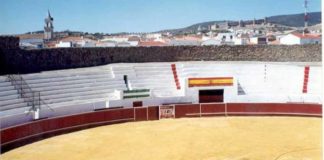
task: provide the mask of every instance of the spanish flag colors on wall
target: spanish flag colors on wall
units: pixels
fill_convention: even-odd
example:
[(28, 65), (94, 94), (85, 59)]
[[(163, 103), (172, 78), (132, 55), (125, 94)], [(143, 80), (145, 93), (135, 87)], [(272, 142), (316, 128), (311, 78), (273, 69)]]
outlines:
[(188, 78), (188, 86), (191, 87), (200, 87), (217, 86), (233, 86), (233, 77), (210, 77), (206, 78)]

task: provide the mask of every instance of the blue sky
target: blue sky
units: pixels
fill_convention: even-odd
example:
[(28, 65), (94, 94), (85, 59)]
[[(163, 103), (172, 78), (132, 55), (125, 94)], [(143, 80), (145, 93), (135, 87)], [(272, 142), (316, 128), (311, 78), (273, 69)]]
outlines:
[[(23, 33), (31, 31), (42, 30), (44, 25), (44, 19), (49, 9), (54, 19), (54, 23), (55, 31), (61, 31), (67, 29), (95, 33), (93, 32), (113, 33), (125, 31), (126, 32), (147, 32), (184, 27), (201, 22), (226, 19), (231, 20), (250, 19), (282, 14), (291, 14), (303, 12), (303, 0), (1, 0), (0, 11), (0, 34), (12, 34)], [(309, 11), (321, 11), (321, 0), (309, 0)]]

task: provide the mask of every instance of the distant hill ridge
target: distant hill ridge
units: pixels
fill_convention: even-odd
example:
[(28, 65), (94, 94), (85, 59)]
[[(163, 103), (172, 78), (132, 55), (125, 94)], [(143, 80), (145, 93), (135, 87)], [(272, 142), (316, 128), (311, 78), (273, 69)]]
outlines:
[[(267, 22), (280, 25), (292, 27), (300, 27), (304, 26), (304, 13), (299, 13), (301, 14), (280, 15), (267, 17)], [(185, 33), (189, 33), (197, 30), (199, 26), (202, 28), (208, 28), (210, 25), (223, 23), (226, 21), (224, 20), (220, 21), (213, 21), (198, 23), (184, 28), (176, 29), (171, 29), (159, 31), (159, 32), (163, 32), (180, 33), (180, 32)], [(310, 12), (309, 15), (309, 20), (308, 22), (309, 26), (315, 25), (321, 23), (321, 12)], [(243, 23), (250, 23), (254, 20), (244, 20)], [(233, 23), (237, 23), (238, 21), (227, 20), (228, 22)], [(256, 19), (256, 22), (259, 22), (265, 20), (263, 19)]]
[[(300, 27), (304, 26), (304, 13), (300, 13), (302, 14), (283, 15), (273, 16), (269, 17), (269, 22), (284, 25), (294, 27)], [(313, 12), (309, 13), (309, 22), (308, 22), (310, 26), (315, 25), (321, 23), (321, 12)]]

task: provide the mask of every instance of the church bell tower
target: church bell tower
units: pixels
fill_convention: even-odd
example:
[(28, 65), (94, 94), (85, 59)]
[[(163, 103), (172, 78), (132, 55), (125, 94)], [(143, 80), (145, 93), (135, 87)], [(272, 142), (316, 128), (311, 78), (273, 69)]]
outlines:
[(50, 39), (54, 38), (54, 33), (53, 35), (54, 31), (53, 20), (54, 20), (52, 16), (51, 18), (50, 12), (48, 10), (48, 15), (45, 19), (44, 34), (44, 39), (47, 40), (52, 40)]

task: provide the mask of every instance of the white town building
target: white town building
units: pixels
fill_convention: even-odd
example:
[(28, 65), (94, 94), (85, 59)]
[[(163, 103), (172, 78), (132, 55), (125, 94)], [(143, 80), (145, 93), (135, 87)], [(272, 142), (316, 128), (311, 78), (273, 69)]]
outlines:
[(96, 41), (88, 38), (84, 38), (83, 36), (79, 37), (77, 36), (70, 36), (63, 38), (58, 41), (60, 42), (56, 44), (56, 47), (95, 47), (96, 45)]
[(251, 37), (250, 40), (250, 44), (261, 45), (265, 45), (269, 42), (268, 41), (267, 37)]
[(116, 47), (117, 43), (118, 42), (112, 41), (107, 41), (109, 40), (105, 41), (99, 41), (96, 43), (96, 47)]
[(158, 41), (160, 41), (162, 38), (162, 34), (160, 33), (149, 33), (145, 35), (145, 38), (148, 39), (152, 39)]
[(127, 36), (108, 36), (101, 40), (102, 42), (109, 41), (113, 41), (117, 43), (123, 42), (127, 42), (129, 37)]
[(69, 41), (65, 42), (61, 41), (55, 45), (55, 47), (60, 48), (68, 48), (72, 47), (72, 42)]
[(248, 34), (238, 34), (234, 39), (234, 45), (246, 45), (250, 43), (250, 39)]
[(230, 45), (234, 44), (235, 33), (229, 32), (231, 33), (218, 33), (215, 39), (221, 41), (223, 45), (224, 44), (228, 44)]
[(221, 45), (222, 44), (220, 40), (218, 40), (211, 38), (213, 39), (210, 39), (203, 41), (201, 45), (204, 46), (217, 45)]
[(289, 45), (294, 45), (299, 44), (297, 45), (308, 44), (317, 44), (321, 43), (321, 37), (320, 35), (310, 34), (292, 33), (289, 34), (280, 38), (280, 44)]

